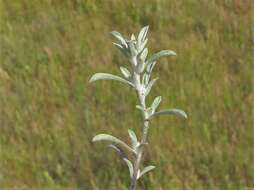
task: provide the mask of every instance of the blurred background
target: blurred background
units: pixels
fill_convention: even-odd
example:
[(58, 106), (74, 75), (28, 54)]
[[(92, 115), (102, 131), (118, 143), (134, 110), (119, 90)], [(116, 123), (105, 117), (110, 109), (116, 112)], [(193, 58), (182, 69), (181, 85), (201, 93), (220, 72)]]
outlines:
[(137, 33), (144, 25), (150, 25), (148, 49), (149, 55), (163, 49), (170, 49), (177, 52), (177, 57), (162, 58), (155, 68), (154, 75), (161, 77), (148, 99), (150, 103), (156, 95), (162, 95), (163, 101), (160, 108), (180, 108), (188, 113), (189, 119), (185, 121), (172, 117), (162, 117), (152, 120), (149, 137), (149, 146), (145, 155), (144, 163), (156, 165), (156, 169), (144, 177), (139, 183), (139, 189), (159, 190), (250, 190), (254, 188), (254, 70), (254, 0), (141, 0), (137, 1), (103, 0), (1, 0), (0, 7), (0, 153), (0, 189), (40, 189), (128, 190), (129, 176), (127, 167), (114, 152), (107, 149), (105, 143), (91, 144), (91, 138), (98, 133), (110, 133), (128, 142), (127, 128), (131, 128), (140, 136), (142, 122), (140, 113), (135, 107), (138, 101), (133, 90), (116, 82), (100, 82), (89, 85), (88, 80), (96, 72), (107, 72), (120, 75), (119, 66), (129, 64), (112, 44), (111, 30), (116, 30), (129, 37), (131, 33)]

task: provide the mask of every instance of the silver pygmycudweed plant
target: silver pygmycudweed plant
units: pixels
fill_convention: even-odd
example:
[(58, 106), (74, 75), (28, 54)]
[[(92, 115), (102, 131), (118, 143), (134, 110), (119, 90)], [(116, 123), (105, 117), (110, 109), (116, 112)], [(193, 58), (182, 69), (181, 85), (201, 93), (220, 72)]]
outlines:
[[(143, 155), (145, 145), (147, 145), (147, 138), (149, 126), (149, 121), (154, 117), (161, 115), (167, 115), (165, 114), (174, 115), (186, 119), (187, 115), (184, 111), (177, 109), (166, 109), (159, 111), (156, 111), (162, 99), (161, 96), (157, 96), (149, 107), (146, 104), (146, 97), (147, 97), (158, 78), (151, 79), (151, 76), (153, 69), (158, 59), (163, 56), (175, 56), (176, 52), (169, 50), (163, 50), (153, 55), (147, 59), (148, 51), (146, 47), (147, 41), (148, 26), (142, 28), (137, 37), (137, 39), (134, 34), (131, 35), (131, 39), (129, 40), (123, 37), (119, 32), (115, 31), (111, 33), (118, 41), (118, 43), (113, 43), (122, 53), (127, 58), (131, 65), (131, 71), (121, 65), (120, 70), (123, 76), (121, 77), (106, 73), (96, 73), (91, 77), (90, 82), (93, 82), (99, 80), (115, 80), (128, 85), (136, 90), (139, 101), (139, 105), (135, 107), (142, 112), (143, 118), (143, 127), (141, 140), (139, 140), (134, 132), (129, 129), (128, 131), (131, 141), (131, 145), (130, 145), (111, 135), (107, 134), (100, 134), (95, 136), (92, 141), (94, 142), (99, 141), (107, 141), (111, 143), (109, 147), (114, 149), (127, 165), (129, 169), (131, 182), (130, 186), (130, 190), (135, 190), (136, 188), (137, 180), (141, 178), (145, 174), (155, 168), (155, 166), (147, 166), (141, 170), (140, 165)], [(128, 151), (133, 155), (133, 159), (129, 159), (124, 151)]]

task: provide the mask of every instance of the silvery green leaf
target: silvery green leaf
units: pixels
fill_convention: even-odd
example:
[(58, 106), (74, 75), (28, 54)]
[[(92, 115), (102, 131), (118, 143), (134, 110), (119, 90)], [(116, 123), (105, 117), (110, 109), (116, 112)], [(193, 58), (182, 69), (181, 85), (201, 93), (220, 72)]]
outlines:
[(92, 140), (92, 142), (103, 141), (107, 141), (115, 143), (120, 146), (124, 147), (125, 148), (131, 152), (135, 153), (136, 155), (136, 152), (124, 142), (117, 138), (111, 135), (105, 134), (98, 134), (100, 135), (96, 135)]
[(138, 47), (138, 51), (141, 52), (144, 48), (146, 45), (148, 41), (148, 39), (145, 39), (143, 43), (142, 41), (141, 43)]
[(138, 105), (136, 105), (136, 108), (142, 111), (144, 111), (144, 108), (142, 106)]
[(170, 50), (163, 50), (161, 51), (157, 53), (156, 53), (150, 57), (147, 61), (147, 65), (148, 65), (153, 62), (160, 58), (160, 57), (165, 56), (169, 56), (174, 55), (175, 57), (176, 53), (174, 51)]
[(134, 34), (131, 35), (131, 40), (134, 41), (136, 41), (136, 38)]
[(145, 48), (140, 55), (140, 58), (142, 62), (145, 62), (145, 60), (148, 54), (148, 50), (149, 49)]
[(114, 45), (118, 47), (116, 48), (123, 49), (123, 46), (117, 43), (113, 42)]
[(140, 169), (138, 169), (137, 175), (137, 179), (138, 181), (138, 177), (140, 176)]
[(149, 118), (152, 114), (153, 116), (154, 111), (152, 107), (150, 107), (146, 109), (146, 112), (148, 115)]
[(118, 32), (116, 31), (112, 31), (111, 33), (115, 38), (121, 42), (121, 44), (125, 46), (126, 48), (127, 46), (126, 41), (122, 35)]
[(138, 35), (138, 41), (141, 45), (141, 41), (142, 43), (145, 39), (148, 32), (149, 26), (146, 26), (142, 28)]
[(159, 105), (161, 101), (161, 96), (159, 96), (155, 98), (153, 102), (151, 107), (153, 108), (153, 111), (155, 111)]
[(140, 74), (144, 71), (145, 67), (145, 63), (143, 62), (139, 62), (135, 69), (135, 71), (139, 74)]
[(137, 178), (137, 179), (141, 178), (144, 174), (154, 169), (156, 167), (154, 166), (150, 165), (152, 166), (148, 166), (143, 169), (141, 173), (140, 171), (140, 173)]
[(159, 78), (154, 78), (156, 79), (152, 79), (148, 84), (146, 88), (145, 95), (146, 96), (149, 94), (151, 89), (154, 84), (158, 79)]
[(125, 161), (129, 169), (130, 177), (131, 179), (133, 176), (133, 169), (134, 171), (133, 167), (133, 163), (132, 165), (131, 161), (126, 158), (122, 159)]
[(175, 115), (181, 118), (187, 119), (187, 115), (183, 110), (175, 109), (164, 109), (166, 110), (162, 110), (153, 114), (153, 115), (150, 116), (152, 117), (162, 115), (167, 115), (167, 114), (171, 115)]
[[(156, 61), (149, 63), (146, 67), (146, 72), (150, 74), (151, 74), (154, 67), (156, 63)], [(146, 63), (147, 63), (147, 62), (146, 61)]]
[(129, 41), (127, 42), (129, 49), (129, 51), (133, 57), (137, 55), (138, 53), (135, 47), (134, 42), (135, 41)]
[(144, 73), (142, 79), (142, 85), (143, 83), (146, 87), (148, 85), (150, 77), (150, 75), (146, 73)]
[(128, 49), (125, 48), (121, 45), (113, 42), (113, 44), (125, 55), (123, 56), (129, 57), (129, 54)]
[(145, 64), (146, 69), (147, 79), (145, 80), (149, 81), (151, 77), (152, 73), (152, 71), (156, 63), (156, 61), (153, 62), (146, 66), (147, 62)]
[(120, 68), (121, 72), (125, 78), (129, 79), (131, 77), (131, 73), (129, 72), (127, 68), (121, 66)]
[(113, 144), (111, 144), (107, 147), (114, 149), (117, 153), (120, 153), (121, 152), (120, 148)]
[(134, 149), (138, 146), (139, 142), (138, 143), (137, 137), (133, 130), (128, 129), (128, 131), (132, 144), (132, 148)]
[(99, 80), (115, 80), (129, 85), (133, 87), (135, 86), (131, 83), (131, 82), (124, 79), (118, 76), (107, 73), (98, 73), (94, 74), (90, 79), (89, 82), (93, 82)]
[(127, 158), (127, 156), (123, 150), (119, 147), (117, 145), (111, 144), (107, 147), (111, 148), (116, 151), (119, 156), (123, 159), (123, 158)]

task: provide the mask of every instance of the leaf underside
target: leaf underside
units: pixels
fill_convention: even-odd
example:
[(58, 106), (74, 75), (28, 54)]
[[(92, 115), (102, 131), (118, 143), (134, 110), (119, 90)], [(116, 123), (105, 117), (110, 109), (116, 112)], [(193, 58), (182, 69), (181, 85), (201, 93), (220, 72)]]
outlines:
[(141, 178), (142, 176), (155, 168), (156, 167), (151, 165), (146, 167), (139, 173), (141, 174), (139, 174), (137, 179)]
[(150, 116), (152, 117), (162, 115), (175, 115), (181, 118), (186, 119), (188, 118), (187, 114), (182, 110), (178, 109), (164, 109), (166, 110), (162, 110), (153, 114), (153, 115)]
[(155, 61), (161, 57), (166, 56), (175, 56), (176, 54), (174, 51), (170, 50), (163, 50), (159, 52), (152, 55), (147, 61), (149, 63), (151, 63)]
[(94, 82), (98, 80), (113, 80), (121, 82), (129, 85), (133, 87), (135, 86), (131, 83), (131, 82), (124, 79), (118, 76), (107, 73), (98, 73), (94, 74), (90, 79), (89, 82)]
[(122, 159), (125, 161), (129, 169), (130, 178), (132, 178), (134, 171), (133, 165), (130, 160), (129, 160), (126, 158)]
[(103, 141), (107, 141), (115, 143), (125, 148), (131, 152), (135, 153), (136, 154), (134, 150), (124, 142), (117, 138), (111, 135), (105, 134), (98, 134), (100, 135), (96, 135), (92, 140), (92, 142)]

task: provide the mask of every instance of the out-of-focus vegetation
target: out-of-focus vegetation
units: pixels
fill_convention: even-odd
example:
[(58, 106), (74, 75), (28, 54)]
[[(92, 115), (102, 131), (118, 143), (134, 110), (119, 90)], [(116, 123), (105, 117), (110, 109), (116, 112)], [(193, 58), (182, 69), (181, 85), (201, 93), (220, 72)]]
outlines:
[(152, 122), (149, 140), (152, 144), (145, 156), (145, 163), (157, 165), (156, 170), (145, 177), (139, 185), (139, 189), (159, 190), (243, 190), (254, 188), (254, 24), (254, 5), (252, 0), (141, 0), (137, 1), (97, 0), (46, 0), (42, 1), (20, 0), (0, 0), (0, 49), (1, 53), (0, 70), (0, 189), (54, 189), (125, 190), (128, 186), (128, 170), (123, 162), (118, 159), (116, 155), (107, 153), (104, 145), (91, 145), (91, 139), (96, 133), (109, 131), (127, 141), (127, 127), (139, 132), (141, 124), (139, 113), (135, 108), (137, 102), (135, 94), (129, 88), (113, 82), (103, 82), (92, 85), (88, 84), (89, 77), (94, 73), (100, 71), (119, 73), (116, 67), (127, 63), (111, 43), (110, 31), (117, 30), (127, 34), (137, 31), (144, 25), (150, 24), (149, 43), (150, 53), (163, 49), (173, 49), (179, 54), (176, 58), (163, 58), (157, 66), (155, 75), (161, 77), (149, 100), (160, 93), (163, 97), (162, 107), (173, 107), (184, 108), (190, 118), (186, 121), (172, 118), (162, 117)]

